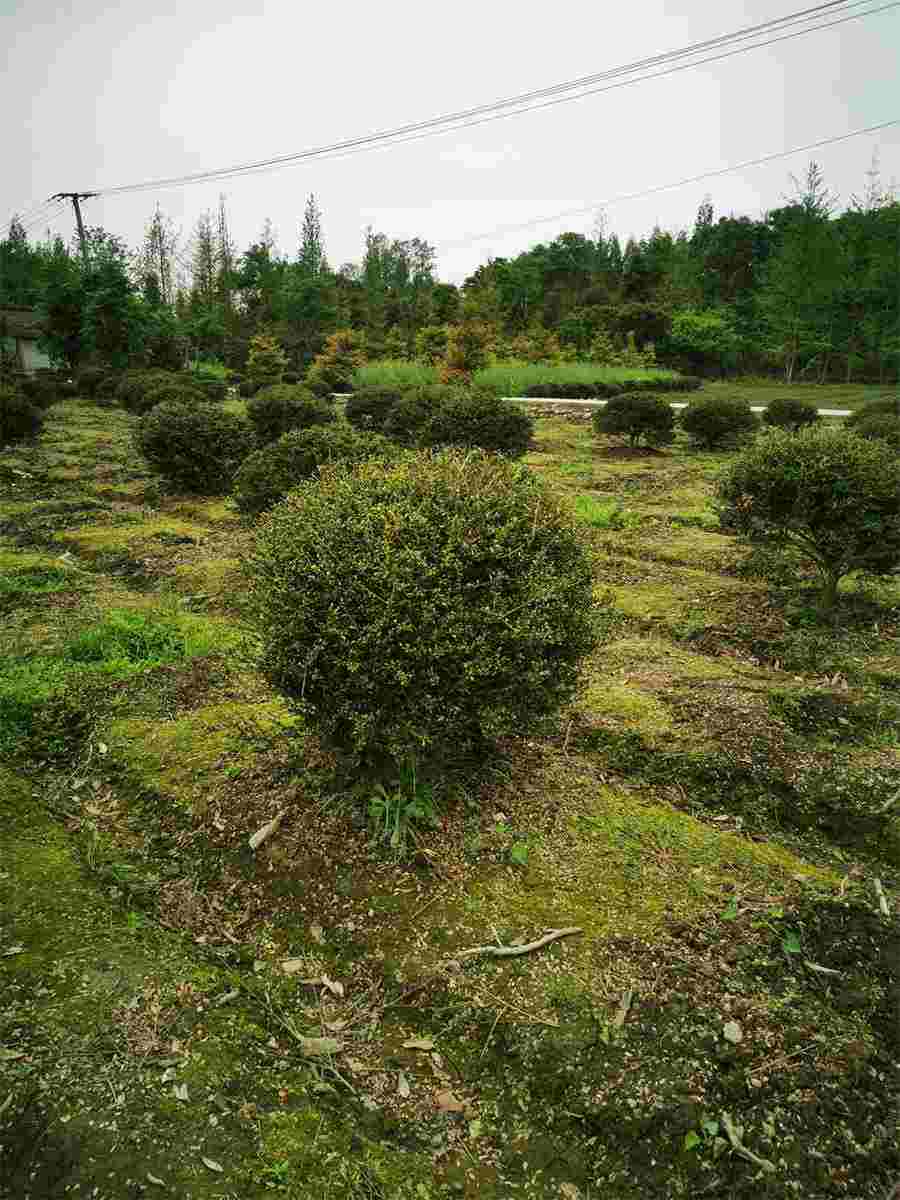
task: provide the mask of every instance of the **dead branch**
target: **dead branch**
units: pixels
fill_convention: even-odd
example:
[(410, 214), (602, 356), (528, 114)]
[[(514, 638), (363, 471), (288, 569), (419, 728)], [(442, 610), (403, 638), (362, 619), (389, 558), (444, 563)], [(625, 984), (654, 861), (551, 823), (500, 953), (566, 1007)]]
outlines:
[(255, 851), (277, 830), (287, 810), (283, 808), (276, 816), (250, 837), (249, 842), (250, 848)]
[(619, 1029), (623, 1027), (624, 1023), (632, 1004), (634, 993), (633, 989), (628, 989), (623, 995), (616, 1015), (613, 1021), (613, 1027)]
[(760, 1167), (768, 1173), (773, 1173), (777, 1170), (772, 1162), (756, 1155), (744, 1145), (730, 1115), (726, 1112), (722, 1112), (722, 1118), (723, 1126), (734, 1151), (742, 1157)]
[(453, 958), (457, 959), (482, 955), (498, 958), (516, 957), (533, 952), (561, 938), (580, 934), (584, 931), (579, 927), (568, 927), (549, 931), (540, 938), (532, 942), (521, 945), (511, 946), (495, 946), (491, 945), (475, 947), (455, 953)]
[(876, 877), (873, 881), (873, 885), (879, 904), (882, 915), (886, 916), (890, 916), (890, 908), (886, 898), (881, 880)]

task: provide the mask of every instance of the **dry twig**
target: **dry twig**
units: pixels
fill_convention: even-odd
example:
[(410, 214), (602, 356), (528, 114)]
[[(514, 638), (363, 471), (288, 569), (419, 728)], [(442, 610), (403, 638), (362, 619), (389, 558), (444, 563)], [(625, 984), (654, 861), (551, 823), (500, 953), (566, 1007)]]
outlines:
[(584, 931), (579, 927), (568, 927), (560, 929), (550, 930), (541, 937), (532, 942), (521, 945), (511, 946), (497, 946), (489, 945), (476, 947), (454, 953), (454, 958), (458, 959), (482, 955), (499, 958), (515, 957), (533, 952), (561, 938), (580, 934)]

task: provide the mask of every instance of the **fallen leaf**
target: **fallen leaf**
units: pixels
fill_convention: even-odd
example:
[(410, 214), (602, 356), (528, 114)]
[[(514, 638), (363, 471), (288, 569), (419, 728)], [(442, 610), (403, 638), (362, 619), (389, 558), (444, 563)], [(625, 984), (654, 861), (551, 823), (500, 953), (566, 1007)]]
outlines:
[(189, 1097), (188, 1089), (186, 1084), (174, 1085), (173, 1092), (175, 1098), (184, 1101), (188, 1101)]
[(315, 942), (320, 945), (324, 945), (325, 942), (324, 931), (320, 924), (315, 923), (310, 926), (310, 935)]
[(403, 1098), (408, 1098), (411, 1090), (408, 1079), (404, 1072), (400, 1071), (398, 1075), (397, 1094)]
[(0, 956), (13, 956), (24, 952), (24, 945), (15, 945), (1, 952)]
[(301, 1037), (297, 1039), (302, 1053), (307, 1056), (334, 1054), (338, 1053), (342, 1048), (343, 1043), (334, 1038)]
[(149, 1182), (158, 1186), (165, 1187), (165, 1182), (161, 1179), (148, 1172), (147, 1175), (147, 1179)]
[(352, 1058), (346, 1059), (346, 1064), (352, 1073), (366, 1073), (369, 1069), (367, 1065), (359, 1060)]
[(201, 1160), (206, 1167), (211, 1170), (219, 1173), (223, 1172), (224, 1169), (221, 1164), (214, 1160), (201, 1156)]
[(435, 1093), (435, 1102), (438, 1108), (446, 1112), (463, 1112), (465, 1109), (465, 1104), (456, 1098), (450, 1090), (445, 1090)]
[(344, 987), (342, 983), (330, 979), (327, 975), (323, 974), (321, 980), (322, 984), (334, 995), (340, 997), (344, 997)]
[(16, 1060), (25, 1056), (25, 1052), (12, 1050), (5, 1048), (0, 1048), (0, 1060), (7, 1061)]
[[(101, 755), (107, 754), (108, 750), (108, 746), (102, 742), (98, 742), (97, 745), (98, 750)], [(151, 1179), (152, 1177), (147, 1176)]]
[(430, 1051), (435, 1048), (435, 1043), (428, 1039), (411, 1039), (403, 1042), (403, 1048)]
[(171, 1082), (177, 1077), (177, 1073), (174, 1067), (170, 1066), (162, 1073), (161, 1082), (166, 1083)]
[(743, 1039), (743, 1032), (738, 1022), (734, 1021), (725, 1022), (723, 1029), (723, 1035), (725, 1039), (733, 1044), (739, 1044)]
[(324, 1027), (331, 1032), (339, 1032), (345, 1028), (348, 1022), (345, 1020), (339, 1020), (331, 1022), (324, 1022)]

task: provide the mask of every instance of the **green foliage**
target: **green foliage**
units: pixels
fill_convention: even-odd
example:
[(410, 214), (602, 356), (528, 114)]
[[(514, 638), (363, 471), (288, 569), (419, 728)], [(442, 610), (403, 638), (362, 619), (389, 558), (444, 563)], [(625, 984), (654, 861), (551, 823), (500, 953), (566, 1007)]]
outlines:
[(281, 382), (288, 360), (282, 348), (274, 337), (263, 333), (259, 333), (251, 339), (247, 365), (247, 377), (260, 387)]
[(817, 568), (822, 578), (822, 602), (827, 609), (835, 605), (839, 579), (858, 568), (875, 574), (890, 572), (900, 564), (900, 461), (892, 448), (879, 441), (868, 442), (846, 429), (811, 427), (796, 434), (774, 429), (749, 448), (725, 471), (716, 488), (721, 521), (756, 543), (791, 544)]
[(872, 417), (885, 415), (900, 418), (900, 396), (885, 396), (872, 400), (867, 401), (864, 405), (849, 416), (845, 422), (846, 427), (852, 430)]
[(209, 402), (221, 402), (226, 399), (228, 391), (227, 369), (224, 364), (217, 362), (201, 362), (194, 363), (186, 374), (191, 386)]
[(432, 784), (416, 780), (415, 758), (411, 757), (409, 762), (404, 764), (392, 793), (381, 784), (377, 784), (369, 802), (369, 820), (374, 842), (385, 841), (401, 857), (406, 856), (409, 839), (419, 842), (417, 827), (434, 829), (439, 825)]
[(418, 445), (419, 433), (431, 417), (443, 404), (459, 395), (459, 388), (440, 383), (407, 389), (390, 408), (383, 422), (382, 430), (387, 437), (401, 445), (411, 447)]
[(354, 376), (365, 360), (365, 343), (363, 335), (351, 329), (345, 328), (337, 331), (327, 338), (325, 349), (314, 360), (307, 373), (305, 384), (314, 394), (322, 396), (337, 392), (347, 392), (352, 390)]
[(205, 404), (206, 398), (203, 391), (184, 373), (165, 375), (161, 373), (148, 381), (137, 412), (146, 412), (161, 403), (178, 403), (192, 405)]
[(641, 524), (643, 519), (640, 514), (624, 508), (619, 500), (602, 503), (592, 496), (583, 494), (576, 497), (574, 508), (578, 517), (586, 522), (594, 528), (619, 530), (635, 528)]
[(548, 365), (522, 363), (514, 361), (500, 361), (474, 374), (473, 384), (505, 397), (582, 398), (604, 398), (628, 391), (648, 390), (659, 392), (696, 390), (703, 382), (659, 367), (649, 371), (641, 368), (605, 367), (583, 362), (563, 363)]
[(228, 490), (238, 465), (254, 446), (252, 426), (245, 419), (206, 403), (191, 405), (175, 402), (163, 402), (141, 416), (134, 434), (136, 448), (160, 475), (186, 492), (218, 494)]
[(247, 402), (247, 415), (254, 427), (259, 443), (264, 444), (271, 442), (290, 430), (310, 427), (316, 425), (325, 425), (335, 420), (335, 413), (330, 403), (315, 396), (305, 388), (286, 384), (268, 385)]
[(63, 396), (65, 385), (60, 379), (49, 376), (35, 375), (21, 380), (19, 384), (19, 389), (29, 402), (36, 407), (45, 410), (49, 408)]
[(488, 392), (467, 389), (446, 397), (416, 431), (416, 444), (422, 448), (449, 445), (477, 447), (516, 458), (525, 454), (533, 438), (534, 428), (533, 420), (523, 409)]
[(900, 451), (900, 417), (889, 413), (871, 413), (860, 417), (851, 427), (853, 432), (867, 440), (880, 440), (892, 446), (896, 451)]
[(393, 406), (400, 401), (404, 393), (399, 387), (383, 386), (368, 386), (355, 391), (346, 402), (345, 417), (354, 427), (361, 429), (382, 430), (386, 419)]
[(680, 423), (693, 444), (704, 449), (733, 448), (753, 436), (760, 426), (747, 401), (729, 399), (709, 394), (703, 394), (693, 398), (680, 416)]
[(122, 407), (128, 411), (140, 414), (151, 408), (156, 401), (149, 401), (149, 392), (157, 386), (174, 384), (177, 380), (180, 387), (180, 381), (175, 373), (163, 371), (129, 370), (119, 377), (115, 392), (116, 398)]
[(76, 380), (80, 393), (91, 399), (96, 398), (100, 385), (107, 377), (109, 373), (106, 368), (98, 366), (84, 366), (77, 373)]
[(378, 773), (414, 753), (420, 763), (450, 748), (542, 727), (576, 689), (579, 662), (598, 642), (592, 570), (586, 545), (566, 510), (527, 469), (480, 451), (407, 454), (397, 461), (322, 468), (319, 478), (298, 486), (262, 520), (248, 565), (249, 609), (263, 644), (260, 666), (267, 679), (294, 702), (327, 747)]
[(439, 363), (444, 357), (446, 353), (448, 337), (447, 327), (440, 325), (433, 325), (422, 328), (416, 336), (416, 358), (423, 362), (433, 366)]
[(352, 463), (375, 457), (396, 457), (398, 452), (396, 445), (377, 433), (355, 430), (344, 422), (293, 430), (246, 456), (234, 478), (233, 497), (239, 510), (248, 515), (255, 515), (273, 506), (304, 479), (313, 477), (321, 465), (338, 460)]
[(410, 362), (391, 360), (381, 360), (360, 365), (355, 371), (352, 378), (352, 388), (354, 392), (373, 387), (382, 387), (401, 391), (414, 386), (423, 386), (439, 383), (438, 371), (432, 366), (419, 362)]
[(663, 343), (664, 350), (692, 371), (717, 369), (722, 370), (732, 368), (738, 360), (739, 339), (728, 313), (714, 310), (699, 310), (688, 308), (673, 313), (671, 327)]
[(163, 620), (158, 615), (126, 609), (112, 609), (107, 612), (101, 622), (80, 632), (68, 642), (63, 652), (64, 658), (74, 663), (93, 664), (107, 673), (118, 674), (122, 668), (139, 664), (147, 666), (176, 661), (186, 656), (185, 633), (174, 620)]
[(769, 426), (788, 429), (795, 431), (808, 426), (816, 424), (820, 420), (816, 406), (806, 401), (782, 395), (773, 399), (769, 404), (763, 416), (764, 423)]
[(42, 430), (44, 418), (42, 412), (18, 389), (8, 384), (0, 383), (0, 447), (28, 438), (37, 436)]
[(442, 365), (441, 378), (446, 383), (469, 380), (478, 371), (487, 365), (489, 348), (491, 341), (491, 332), (484, 322), (469, 319), (448, 328), (447, 346)]
[(242, 379), (238, 385), (238, 392), (241, 397), (247, 399), (256, 395), (260, 389), (260, 385), (253, 381), (248, 379)]
[(646, 445), (655, 446), (670, 444), (674, 439), (675, 416), (668, 401), (649, 393), (626, 393), (609, 399), (605, 407), (594, 411), (592, 418), (595, 433), (627, 439), (632, 446), (636, 446), (643, 441)]

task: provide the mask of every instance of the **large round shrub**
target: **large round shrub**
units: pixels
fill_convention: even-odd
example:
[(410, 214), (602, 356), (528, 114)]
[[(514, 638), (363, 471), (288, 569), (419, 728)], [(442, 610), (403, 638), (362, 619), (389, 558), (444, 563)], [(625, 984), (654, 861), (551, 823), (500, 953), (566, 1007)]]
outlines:
[(432, 416), (446, 403), (464, 394), (459, 385), (432, 384), (407, 388), (389, 410), (382, 426), (383, 433), (398, 444), (412, 447), (418, 444), (419, 433)]
[(96, 385), (94, 396), (97, 403), (104, 407), (114, 407), (118, 401), (118, 389), (124, 376), (120, 372), (110, 371), (103, 376)]
[(44, 417), (42, 411), (29, 400), (18, 388), (0, 382), (0, 447), (38, 435), (42, 429)]
[(771, 401), (763, 415), (763, 422), (772, 427), (784, 428), (794, 431), (815, 424), (820, 420), (817, 408), (814, 404), (796, 397), (784, 396), (778, 396)]
[(670, 404), (660, 397), (647, 393), (626, 393), (609, 400), (604, 408), (595, 410), (592, 420), (595, 433), (627, 439), (633, 447), (642, 442), (651, 446), (668, 445), (674, 440), (675, 416)]
[(135, 446), (154, 469), (176, 486), (190, 492), (216, 494), (229, 490), (236, 468), (254, 446), (252, 429), (246, 420), (210, 403), (187, 404), (168, 400), (157, 405), (142, 416), (135, 429)]
[(880, 440), (892, 446), (896, 451), (900, 451), (900, 416), (896, 416), (890, 413), (872, 413), (859, 420), (851, 427), (853, 432), (867, 440)]
[(746, 401), (706, 394), (695, 397), (681, 413), (680, 424), (695, 445), (705, 449), (732, 448), (744, 442), (758, 430), (759, 422)]
[(422, 448), (449, 445), (474, 447), (505, 454), (510, 457), (520, 457), (526, 452), (533, 437), (534, 423), (529, 414), (514, 404), (478, 390), (466, 390), (446, 398), (418, 430), (415, 443)]
[(256, 395), (260, 388), (260, 384), (253, 380), (247, 379), (242, 379), (238, 384), (238, 394), (243, 398), (249, 398)]
[(105, 380), (109, 373), (107, 368), (99, 366), (84, 366), (77, 371), (76, 381), (80, 394), (92, 399), (96, 397), (101, 382)]
[(587, 545), (564, 505), (525, 467), (477, 450), (407, 453), (396, 461), (324, 466), (318, 478), (299, 485), (261, 521), (255, 547), (247, 564), (250, 615), (262, 638), (261, 670), (273, 685), (288, 696), (327, 747), (366, 769), (388, 770), (412, 752), (422, 761), (438, 759), (445, 749), (537, 730), (575, 692), (579, 662), (598, 642), (591, 562)]
[(241, 464), (234, 478), (233, 497), (239, 510), (248, 515), (255, 515), (273, 506), (304, 479), (314, 476), (320, 466), (333, 461), (356, 462), (375, 457), (393, 458), (403, 451), (388, 439), (374, 432), (358, 431), (343, 421), (328, 425), (292, 430), (247, 456)]
[(182, 377), (174, 372), (155, 370), (132, 370), (124, 373), (117, 384), (116, 397), (122, 407), (131, 412), (140, 414), (153, 407), (157, 401), (149, 399), (149, 393), (165, 384), (183, 386)]
[(265, 387), (249, 400), (246, 407), (248, 417), (253, 424), (259, 442), (263, 444), (271, 442), (290, 430), (328, 424), (335, 420), (336, 415), (330, 403), (315, 396), (307, 389), (294, 385), (279, 384)]
[(195, 371), (187, 373), (185, 377), (191, 388), (198, 392), (209, 402), (216, 403), (222, 402), (227, 398), (228, 386), (226, 378)]
[(161, 376), (149, 382), (142, 398), (139, 412), (146, 412), (161, 403), (179, 403), (193, 405), (208, 403), (203, 391), (195, 386), (192, 380), (186, 374), (173, 374), (167, 378)]
[(848, 428), (853, 429), (858, 424), (876, 415), (890, 415), (900, 418), (900, 396), (884, 396), (867, 402), (847, 418), (845, 423)]
[(18, 388), (28, 401), (36, 408), (45, 410), (64, 397), (64, 386), (60, 380), (54, 377), (45, 375), (36, 375), (22, 379)]
[(400, 401), (403, 395), (403, 390), (397, 387), (372, 386), (359, 389), (352, 394), (346, 402), (344, 415), (349, 423), (360, 430), (382, 430), (388, 415), (394, 405)]
[(846, 429), (815, 426), (795, 434), (782, 430), (772, 430), (741, 454), (718, 481), (717, 494), (722, 522), (757, 543), (792, 545), (817, 567), (822, 577), (822, 604), (828, 609), (836, 603), (838, 582), (845, 574), (858, 569), (885, 574), (900, 565), (900, 461), (892, 448), (880, 441), (869, 442)]

